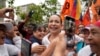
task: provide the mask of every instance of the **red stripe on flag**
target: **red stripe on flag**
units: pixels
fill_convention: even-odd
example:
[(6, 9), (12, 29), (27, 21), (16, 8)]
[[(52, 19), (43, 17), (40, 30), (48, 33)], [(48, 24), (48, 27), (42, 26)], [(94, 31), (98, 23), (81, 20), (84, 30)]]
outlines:
[(83, 17), (82, 22), (84, 26), (89, 25), (91, 22), (89, 10), (88, 8), (84, 16)]

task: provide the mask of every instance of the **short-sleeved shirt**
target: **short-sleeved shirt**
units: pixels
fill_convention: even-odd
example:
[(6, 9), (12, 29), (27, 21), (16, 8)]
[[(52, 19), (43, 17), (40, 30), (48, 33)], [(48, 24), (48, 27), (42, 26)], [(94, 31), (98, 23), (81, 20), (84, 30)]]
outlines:
[[(78, 56), (91, 56), (91, 53), (92, 55), (92, 53), (91, 49), (89, 45), (88, 45), (84, 47), (78, 52)], [(95, 54), (93, 55), (92, 56), (97, 56)]]

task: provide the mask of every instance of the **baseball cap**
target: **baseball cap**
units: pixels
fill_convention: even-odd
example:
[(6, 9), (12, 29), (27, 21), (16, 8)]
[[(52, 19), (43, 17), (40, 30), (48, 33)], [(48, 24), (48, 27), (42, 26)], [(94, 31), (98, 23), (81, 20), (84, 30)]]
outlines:
[[(13, 29), (13, 24), (10, 22), (0, 22), (0, 27), (1, 29), (4, 25), (5, 30), (8, 31)], [(6, 28), (5, 29), (5, 27), (6, 27)]]
[(98, 27), (100, 27), (100, 20), (98, 20), (94, 25)]

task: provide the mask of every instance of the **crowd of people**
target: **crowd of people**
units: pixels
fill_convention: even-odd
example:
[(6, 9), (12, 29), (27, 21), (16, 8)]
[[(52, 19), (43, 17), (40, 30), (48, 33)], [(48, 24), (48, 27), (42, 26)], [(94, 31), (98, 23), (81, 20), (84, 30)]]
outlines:
[[(44, 25), (39, 25), (31, 23), (26, 25), (26, 24), (29, 20), (30, 17), (26, 13), (25, 19), (21, 22), (18, 24), (13, 23), (15, 22), (0, 22), (0, 56), (27, 56), (22, 54), (25, 52), (23, 51), (22, 50), (22, 43), (23, 45), (22, 41), (23, 37), (27, 42), (30, 42), (31, 46), (31, 47), (26, 50), (31, 49), (30, 52), (32, 54), (27, 55), (29, 56), (100, 56), (100, 43), (99, 45), (100, 41), (100, 21), (99, 19), (96, 23), (89, 25), (85, 26), (81, 24), (77, 27), (75, 27), (75, 24), (73, 24), (74, 26), (66, 30), (63, 24), (62, 25), (62, 20), (60, 16), (61, 15), (55, 14), (50, 16), (48, 20), (48, 24), (47, 25), (43, 24)], [(14, 17), (14, 10), (11, 8), (3, 8), (1, 9), (0, 10), (0, 18), (5, 18), (12, 19), (13, 21)], [(6, 13), (9, 13), (8, 17), (7, 15), (6, 17)], [(76, 30), (77, 28), (78, 32), (76, 34)]]

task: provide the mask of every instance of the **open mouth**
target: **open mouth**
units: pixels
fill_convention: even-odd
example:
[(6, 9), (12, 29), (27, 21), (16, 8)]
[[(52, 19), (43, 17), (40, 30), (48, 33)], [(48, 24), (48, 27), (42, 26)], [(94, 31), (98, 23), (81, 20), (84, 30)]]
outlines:
[(50, 27), (50, 29), (55, 30), (59, 28), (56, 27)]

